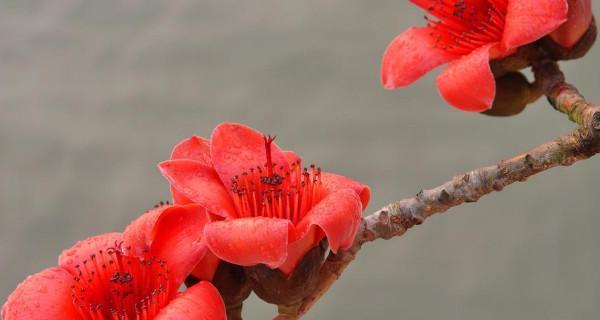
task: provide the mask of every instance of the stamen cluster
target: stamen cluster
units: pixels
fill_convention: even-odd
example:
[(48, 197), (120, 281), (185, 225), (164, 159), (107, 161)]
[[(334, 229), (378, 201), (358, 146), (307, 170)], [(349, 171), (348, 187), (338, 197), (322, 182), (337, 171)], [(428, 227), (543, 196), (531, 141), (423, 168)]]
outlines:
[(309, 168), (302, 168), (300, 160), (290, 164), (288, 169), (281, 165), (272, 162), (271, 147), (274, 137), (268, 136), (264, 138), (267, 161), (265, 165), (252, 168), (232, 178), (232, 190), (234, 201), (239, 217), (263, 217), (287, 219), (296, 224), (322, 197), (321, 169), (312, 164)]
[(128, 256), (124, 254), (120, 244), (97, 252), (75, 267), (78, 273), (73, 279), (74, 283), (71, 288), (73, 302), (83, 319), (112, 319), (116, 320), (151, 319), (170, 301), (170, 285), (168, 279), (169, 270), (166, 261), (153, 257), (141, 258)]
[[(436, 1), (427, 1), (429, 4), (423, 7), (433, 16), (439, 20), (436, 21), (426, 16), (425, 18), (429, 25), (435, 31), (431, 34), (435, 39), (436, 47), (440, 48), (455, 54), (462, 55), (467, 54), (480, 47), (489, 43), (496, 42), (501, 40), (504, 28), (508, 2), (508, 0), (438, 0)], [(425, 1), (414, 1), (418, 4)]]

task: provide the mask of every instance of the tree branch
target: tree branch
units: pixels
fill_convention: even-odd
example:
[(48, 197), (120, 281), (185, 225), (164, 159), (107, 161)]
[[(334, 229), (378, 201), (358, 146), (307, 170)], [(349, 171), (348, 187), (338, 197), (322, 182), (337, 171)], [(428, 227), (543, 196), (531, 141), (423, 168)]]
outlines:
[[(374, 213), (364, 218), (354, 243), (348, 250), (341, 251), (336, 254), (330, 253), (321, 268), (318, 286), (314, 293), (305, 299), (299, 309), (298, 318), (307, 312), (326, 292), (353, 260), (364, 243), (380, 239), (388, 239), (402, 235), (413, 226), (421, 224), (431, 215), (444, 212), (451, 208), (467, 202), (475, 202), (485, 195), (500, 190), (513, 183), (523, 181), (536, 174), (558, 166), (568, 166), (578, 161), (585, 160), (600, 152), (600, 107), (592, 105), (585, 100), (573, 86), (565, 83), (564, 76), (554, 61), (543, 59), (533, 67), (536, 78), (536, 82), (542, 89), (552, 106), (559, 111), (568, 115), (569, 119), (578, 124), (578, 128), (570, 133), (532, 149), (525, 153), (487, 167), (481, 168), (456, 176), (449, 181), (435, 188), (421, 191), (413, 197), (393, 202)], [(291, 319), (279, 316), (274, 319)]]

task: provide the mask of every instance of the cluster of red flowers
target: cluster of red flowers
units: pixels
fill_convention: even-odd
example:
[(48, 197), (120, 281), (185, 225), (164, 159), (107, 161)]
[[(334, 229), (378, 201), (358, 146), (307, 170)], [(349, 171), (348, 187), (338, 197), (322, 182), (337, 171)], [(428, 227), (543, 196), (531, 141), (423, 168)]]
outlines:
[[(179, 143), (172, 152), (171, 159), (160, 164), (159, 168), (171, 184), (174, 204), (161, 204), (132, 222), (123, 233), (102, 234), (77, 243), (59, 256), (59, 265), (29, 277), (12, 293), (1, 312), (4, 319), (150, 319), (225, 319), (225, 305), (217, 289), (210, 283), (221, 261), (241, 266), (266, 265), (288, 276), (308, 252), (326, 238), (334, 252), (350, 246), (357, 232), (362, 211), (369, 201), (370, 192), (367, 186), (341, 176), (326, 172), (314, 166), (302, 169), (302, 160), (292, 151), (281, 151), (272, 138), (240, 124), (223, 123), (215, 129), (210, 140), (194, 136)], [(204, 280), (179, 293), (179, 287), (190, 274)]]
[(180, 294), (178, 288), (195, 266), (195, 262), (206, 254), (206, 247), (199, 232), (208, 222), (204, 208), (198, 205), (176, 206), (161, 204), (132, 222), (123, 233), (110, 233), (98, 235), (79, 242), (59, 256), (57, 267), (51, 267), (27, 278), (9, 297), (2, 310), (2, 319), (169, 319), (225, 319), (225, 308), (219, 292), (208, 282), (202, 282)]
[[(169, 182), (174, 204), (161, 204), (136, 219), (121, 233), (102, 234), (79, 242), (59, 256), (58, 265), (31, 276), (19, 285), (2, 308), (2, 316), (4, 320), (41, 319), (226, 319), (225, 303), (233, 299), (244, 300), (247, 293), (236, 293), (236, 285), (242, 290), (251, 279), (254, 283), (249, 287), (265, 300), (273, 303), (290, 304), (302, 298), (302, 294), (290, 294), (294, 298), (277, 297), (290, 288), (276, 287), (272, 296), (265, 282), (272, 281), (275, 286), (292, 285), (300, 277), (301, 287), (306, 289), (321, 264), (326, 245), (334, 252), (351, 246), (358, 230), (362, 212), (370, 200), (370, 187), (345, 177), (324, 171), (314, 165), (303, 167), (302, 159), (293, 152), (280, 150), (272, 138), (240, 124), (224, 123), (215, 128), (210, 140), (194, 136), (176, 145), (169, 160), (159, 163), (160, 171)], [(428, 27), (410, 29), (398, 36), (387, 49), (383, 60), (382, 79), (386, 88), (407, 86), (438, 65), (449, 64), (437, 79), (440, 93), (451, 104), (466, 111), (482, 111), (490, 108), (495, 96), (495, 80), (488, 61), (510, 56), (519, 48), (548, 35), (557, 43), (567, 48), (574, 46), (587, 29), (592, 19), (590, 0), (411, 0), (435, 18), (427, 18)], [(216, 281), (223, 266), (244, 267), (249, 279), (230, 280), (226, 288)], [(195, 279), (186, 291), (180, 292), (179, 287), (189, 278)]]

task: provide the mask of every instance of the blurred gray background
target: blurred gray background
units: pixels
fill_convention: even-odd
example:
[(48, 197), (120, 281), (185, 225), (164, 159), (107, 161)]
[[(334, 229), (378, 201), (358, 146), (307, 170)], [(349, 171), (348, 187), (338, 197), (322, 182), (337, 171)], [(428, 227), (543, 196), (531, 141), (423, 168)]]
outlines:
[[(158, 201), (169, 199), (168, 186), (154, 165), (167, 157), (173, 144), (192, 134), (207, 136), (221, 120), (238, 121), (278, 136), (279, 144), (331, 171), (347, 175), (371, 185), (374, 194), (368, 213), (395, 199), (414, 195), (420, 188), (433, 187), (463, 171), (494, 163), (567, 132), (574, 126), (542, 100), (515, 118), (499, 119), (456, 111), (443, 103), (436, 93), (433, 74), (404, 91), (384, 91), (379, 83), (379, 59), (388, 42), (409, 25), (424, 25), (423, 12), (406, 1), (279, 0), (251, 1), (159, 1), (3, 0), (0, 4), (0, 296), (1, 302), (27, 275), (56, 264), (58, 253), (78, 240), (97, 233), (122, 230), (127, 223)], [(409, 231), (404, 237), (368, 245), (328, 295), (310, 313), (305, 319), (593, 319), (600, 315), (599, 187), (600, 157), (570, 167), (552, 170), (472, 204), (460, 206)], [(600, 102), (600, 51), (597, 47), (583, 60), (562, 64), (569, 79), (592, 101)], [(268, 319), (275, 309), (252, 297), (245, 309), (247, 319)]]

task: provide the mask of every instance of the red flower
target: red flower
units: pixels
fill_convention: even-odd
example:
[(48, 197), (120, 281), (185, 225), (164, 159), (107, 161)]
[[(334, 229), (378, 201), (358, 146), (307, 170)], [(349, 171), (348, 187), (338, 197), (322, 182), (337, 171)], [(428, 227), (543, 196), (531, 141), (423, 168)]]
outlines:
[(568, 20), (551, 34), (552, 39), (564, 47), (571, 48), (577, 43), (589, 27), (592, 20), (592, 11), (591, 0), (568, 0), (569, 7)]
[(184, 279), (207, 250), (199, 232), (208, 220), (204, 209), (197, 205), (181, 206), (161, 206), (146, 213), (128, 226), (124, 233), (111, 233), (95, 236), (79, 242), (59, 256), (59, 266), (46, 269), (29, 277), (16, 288), (2, 309), (2, 318), (6, 320), (44, 319), (48, 320), (61, 319), (153, 319), (157, 320), (176, 319), (226, 319), (224, 304), (217, 290), (209, 282), (202, 282), (178, 295), (178, 290)]
[(349, 247), (353, 241), (359, 225), (362, 210), (369, 202), (370, 192), (368, 187), (344, 177), (322, 171), (314, 166), (302, 170), (300, 157), (290, 151), (281, 151), (271, 138), (241, 124), (223, 123), (215, 129), (209, 141), (195, 136), (183, 141), (174, 148), (171, 159), (159, 165), (161, 171), (171, 184), (171, 189), (176, 203), (198, 203), (219, 218), (205, 227), (204, 236), (211, 251), (219, 258), (234, 264), (245, 266), (265, 264), (289, 275), (304, 254), (326, 237), (333, 251)]
[(428, 26), (419, 28), (413, 27), (402, 33), (388, 46), (382, 61), (382, 82), (386, 89), (400, 88), (409, 85), (431, 70), (443, 64), (449, 63), (437, 78), (437, 85), (440, 93), (448, 103), (464, 111), (481, 112), (491, 108), (495, 95), (495, 80), (489, 65), (489, 60), (502, 58), (515, 52), (518, 47), (534, 42), (553, 31), (566, 20), (568, 7), (565, 0), (410, 0), (439, 20), (427, 18)]

